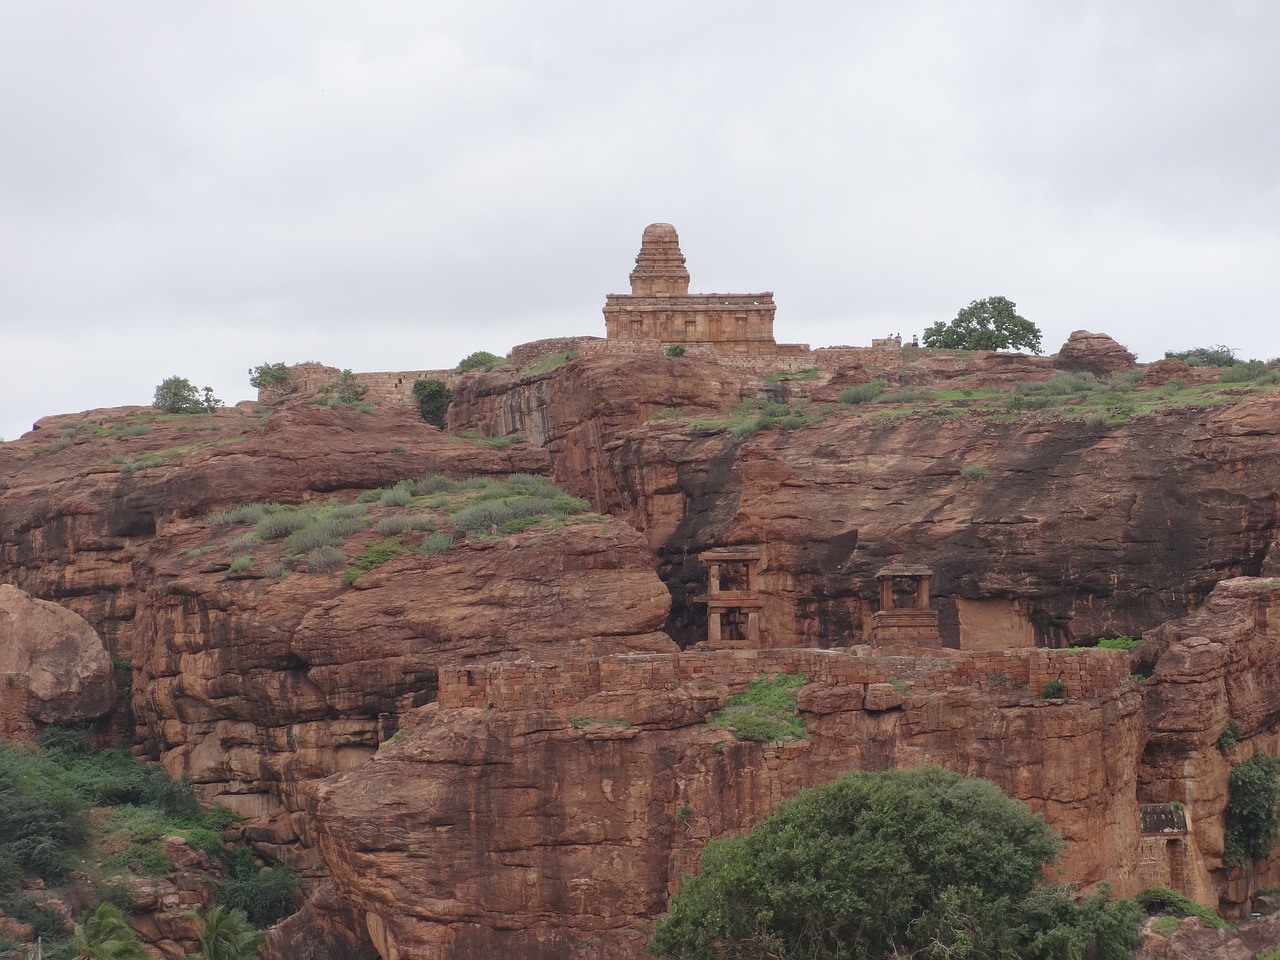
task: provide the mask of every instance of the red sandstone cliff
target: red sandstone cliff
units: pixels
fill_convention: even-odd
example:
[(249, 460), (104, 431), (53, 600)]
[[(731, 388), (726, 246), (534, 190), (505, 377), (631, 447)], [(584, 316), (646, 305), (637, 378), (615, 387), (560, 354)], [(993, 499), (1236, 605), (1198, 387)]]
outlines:
[[(0, 579), (83, 615), (117, 656), (133, 656), (140, 744), (213, 795), (262, 818), (249, 831), (260, 849), (332, 876), (342, 895), (319, 896), (306, 915), (336, 933), (319, 947), (298, 931), (276, 942), (277, 957), (317, 956), (370, 935), (386, 956), (481, 956), (490, 946), (531, 958), (606, 947), (608, 955), (637, 957), (644, 925), (708, 837), (749, 823), (781, 795), (850, 767), (936, 761), (989, 776), (1039, 808), (1075, 843), (1063, 867), (1080, 882), (1138, 878), (1137, 804), (1181, 801), (1192, 817), (1186, 887), (1242, 902), (1248, 885), (1222, 874), (1219, 862), (1227, 761), (1257, 749), (1277, 754), (1271, 593), (1242, 582), (1222, 588), (1190, 626), (1155, 626), (1199, 607), (1222, 578), (1275, 574), (1280, 413), (1271, 394), (1246, 395), (1215, 409), (1173, 409), (1112, 424), (1004, 414), (869, 416), (845, 408), (801, 429), (741, 435), (681, 418), (713, 417), (747, 397), (822, 399), (884, 370), (852, 363), (809, 379), (770, 383), (745, 367), (641, 354), (585, 356), (546, 373), (462, 376), (449, 424), (489, 435), (527, 433), (528, 441), (500, 448), (447, 436), (406, 413), (332, 410), (292, 399), (270, 414), (247, 405), (207, 417), (163, 418), (144, 408), (45, 419), (34, 434), (0, 447)], [(945, 640), (966, 650), (1062, 643), (1110, 632), (1147, 634), (1148, 685), (1116, 684), (1056, 705), (971, 682), (918, 686), (905, 701), (885, 682), (813, 683), (801, 700), (814, 739), (798, 747), (715, 746), (702, 722), (731, 686), (723, 677), (651, 691), (645, 685), (605, 687), (571, 703), (523, 710), (432, 706), (441, 673), (515, 657), (576, 664), (619, 651), (668, 651), (701, 635), (701, 549), (731, 543), (763, 543), (766, 644), (840, 647), (860, 641), (880, 564), (898, 558), (930, 563)], [(394, 560), (346, 588), (333, 576), (232, 575), (203, 516), (211, 510), (254, 501), (349, 500), (361, 491), (436, 471), (453, 476), (549, 473), (618, 519)], [(994, 384), (1051, 376), (1050, 362), (989, 356), (898, 370), (906, 381)], [(1235, 754), (1214, 755), (1221, 724), (1234, 717), (1248, 730)]]

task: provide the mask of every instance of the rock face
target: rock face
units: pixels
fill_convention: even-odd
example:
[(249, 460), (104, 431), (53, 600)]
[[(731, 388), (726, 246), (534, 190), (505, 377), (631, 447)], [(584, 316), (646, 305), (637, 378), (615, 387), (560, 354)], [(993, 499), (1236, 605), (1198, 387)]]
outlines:
[(1108, 335), (1081, 330), (1073, 331), (1056, 356), (1055, 365), (1064, 370), (1085, 372), (1101, 375), (1131, 369), (1135, 366), (1135, 356)]
[[(607, 659), (594, 680), (570, 677), (554, 692), (521, 693), (529, 667), (489, 670), (485, 707), (450, 707), (454, 690), (414, 713), (401, 737), (362, 768), (327, 780), (315, 791), (313, 811), (319, 842), (339, 890), (368, 914), (368, 926), (381, 957), (466, 960), (497, 956), (643, 958), (649, 918), (660, 911), (709, 838), (748, 827), (783, 797), (851, 770), (937, 763), (992, 779), (1046, 817), (1070, 841), (1062, 875), (1085, 886), (1109, 878), (1122, 893), (1140, 885), (1126, 852), (1137, 846), (1136, 768), (1122, 758), (1140, 753), (1144, 737), (1138, 686), (1127, 682), (1127, 657), (1101, 654), (1098, 670), (1072, 701), (1037, 701), (1026, 691), (1027, 669), (1065, 669), (1039, 653), (992, 655), (971, 665), (968, 684), (947, 661), (877, 660), (814, 651), (749, 657), (741, 650), (713, 654)], [(800, 706), (811, 740), (771, 744), (741, 742), (706, 722), (712, 709), (759, 671), (798, 669), (815, 679), (801, 690)], [(996, 670), (1009, 671), (992, 687), (985, 680)], [(504, 708), (523, 695), (533, 706)]]
[(97, 718), (110, 712), (115, 705), (116, 687), (112, 661), (97, 633), (82, 617), (56, 604), (37, 599), (8, 584), (0, 584), (0, 674), (17, 675), (27, 678), (29, 717), (44, 723), (64, 723)]

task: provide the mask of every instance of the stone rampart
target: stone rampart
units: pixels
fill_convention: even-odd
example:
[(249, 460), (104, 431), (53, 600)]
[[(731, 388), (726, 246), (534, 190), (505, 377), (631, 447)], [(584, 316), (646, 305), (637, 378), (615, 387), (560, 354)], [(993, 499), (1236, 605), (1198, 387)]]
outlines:
[(443, 708), (486, 707), (495, 709), (568, 708), (597, 693), (672, 689), (683, 681), (708, 680), (732, 690), (743, 689), (760, 673), (803, 671), (810, 681), (827, 685), (848, 685), (892, 682), (912, 692), (962, 686), (1025, 690), (1035, 696), (1049, 680), (1062, 680), (1070, 697), (1090, 696), (1112, 690), (1126, 682), (1130, 672), (1129, 655), (1123, 651), (1092, 650), (1085, 652), (1039, 649), (970, 652), (953, 657), (866, 656), (849, 650), (769, 649), (634, 655), (626, 654), (564, 662), (521, 660), (441, 669), (439, 677), (439, 702)]
[(542, 339), (514, 347), (511, 351), (511, 363), (518, 369), (523, 369), (533, 365), (543, 359), (573, 352), (583, 353), (592, 344), (607, 342), (601, 338), (590, 336), (579, 336)]

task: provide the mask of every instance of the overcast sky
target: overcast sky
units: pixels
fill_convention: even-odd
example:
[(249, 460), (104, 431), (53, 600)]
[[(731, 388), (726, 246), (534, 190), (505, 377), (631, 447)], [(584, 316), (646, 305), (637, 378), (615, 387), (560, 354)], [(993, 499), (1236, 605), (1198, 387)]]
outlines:
[(504, 354), (515, 344), (548, 336), (603, 333), (604, 294), (625, 291), (644, 225), (665, 220), (678, 228), (695, 292), (776, 292), (778, 340), (828, 346), (917, 333), (975, 299), (1003, 294), (1042, 329), (1050, 353), (1076, 328), (1107, 332), (1149, 361), (1172, 349), (1221, 343), (1263, 360), (1280, 354), (1280, 4), (1269, 0), (1045, 0), (851, 0), (784, 4), (737, 0), (374, 2), (0, 2), (0, 437), (15, 439), (40, 416), (151, 400), (156, 383), (176, 373), (232, 402), (250, 397), (246, 368), (263, 362), (317, 360), (358, 371), (445, 368), (478, 348)]

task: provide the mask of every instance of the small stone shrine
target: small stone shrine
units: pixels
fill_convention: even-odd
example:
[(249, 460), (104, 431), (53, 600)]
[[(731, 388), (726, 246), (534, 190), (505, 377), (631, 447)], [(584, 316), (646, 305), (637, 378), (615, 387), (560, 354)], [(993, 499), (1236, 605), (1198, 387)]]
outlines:
[[(872, 615), (867, 639), (872, 646), (878, 648), (897, 648), (905, 650), (941, 649), (941, 639), (938, 630), (938, 615), (929, 607), (929, 590), (933, 571), (927, 566), (912, 564), (889, 564), (876, 573), (879, 590), (879, 610)], [(898, 606), (896, 593), (897, 585), (904, 582), (912, 588), (913, 598), (910, 606)]]
[(755, 546), (710, 549), (700, 554), (698, 559), (708, 567), (708, 591), (703, 600), (708, 606), (708, 623), (707, 642), (711, 649), (760, 649), (760, 612), (764, 604), (757, 591), (757, 573), (761, 557), (759, 548)]
[(604, 311), (607, 340), (654, 340), (671, 344), (704, 344), (717, 355), (766, 356), (778, 353), (773, 330), (776, 307), (771, 293), (689, 295), (690, 277), (674, 226), (658, 222), (645, 228), (635, 268), (630, 275), (632, 294), (608, 294)]

